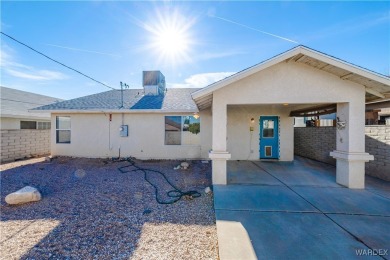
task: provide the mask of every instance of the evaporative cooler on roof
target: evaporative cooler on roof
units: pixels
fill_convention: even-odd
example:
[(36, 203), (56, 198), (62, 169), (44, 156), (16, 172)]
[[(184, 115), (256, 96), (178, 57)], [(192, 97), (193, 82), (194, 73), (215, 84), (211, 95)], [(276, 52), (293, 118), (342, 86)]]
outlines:
[(165, 80), (165, 76), (159, 71), (143, 71), (143, 86), (145, 94), (146, 95), (164, 95), (166, 88)]

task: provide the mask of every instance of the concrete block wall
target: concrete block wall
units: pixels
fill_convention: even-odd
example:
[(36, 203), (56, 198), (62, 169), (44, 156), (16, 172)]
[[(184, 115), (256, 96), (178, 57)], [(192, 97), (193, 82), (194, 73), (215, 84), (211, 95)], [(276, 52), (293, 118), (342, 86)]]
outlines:
[(14, 161), (14, 160), (45, 155), (50, 154), (50, 129), (46, 130), (37, 130), (33, 129), (23, 130), (17, 129), (19, 130), (1, 130), (1, 155), (0, 159), (1, 163)]
[(336, 165), (336, 160), (329, 155), (330, 151), (336, 150), (336, 131), (335, 127), (294, 127), (294, 154), (304, 157), (327, 163), (334, 165)]
[(366, 170), (366, 174), (374, 176), (385, 180), (390, 181), (390, 125), (379, 125), (377, 126), (366, 126), (365, 128), (366, 140), (365, 138), (366, 146), (366, 151), (374, 156), (374, 161), (371, 161), (365, 164)]
[[(336, 149), (336, 127), (296, 127), (294, 130), (294, 153), (300, 156), (320, 161), (335, 165), (336, 161), (329, 156), (329, 152)], [(390, 126), (386, 125), (379, 125), (375, 126), (365, 126), (365, 135), (366, 152), (373, 155), (375, 159), (365, 164), (366, 170), (366, 174), (385, 180), (390, 181)]]

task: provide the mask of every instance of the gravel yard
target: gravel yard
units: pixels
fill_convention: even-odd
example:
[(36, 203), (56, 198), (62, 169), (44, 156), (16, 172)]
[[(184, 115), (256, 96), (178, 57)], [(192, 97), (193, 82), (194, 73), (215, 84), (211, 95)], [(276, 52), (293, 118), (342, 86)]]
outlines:
[[(137, 166), (163, 171), (172, 183), (182, 190), (197, 190), (203, 194), (200, 198), (193, 199), (185, 198), (172, 205), (161, 205), (156, 202), (153, 187), (145, 181), (142, 172), (121, 173), (117, 168), (128, 164), (128, 162), (113, 162), (101, 159), (88, 159), (60, 157), (48, 163), (38, 159), (1, 165), (1, 236), (0, 240), (1, 250), (1, 259), (130, 259), (218, 259), (217, 238), (212, 196), (204, 194), (204, 188), (211, 185), (211, 166), (198, 161), (190, 161), (190, 168), (186, 170), (172, 170), (180, 161), (136, 161)], [(16, 206), (8, 206), (4, 200), (6, 195), (27, 185), (34, 186), (40, 190), (43, 197), (42, 201)], [(149, 173), (148, 178), (159, 187), (159, 197), (163, 200), (169, 200), (165, 193), (170, 190), (163, 178), (155, 173)]]

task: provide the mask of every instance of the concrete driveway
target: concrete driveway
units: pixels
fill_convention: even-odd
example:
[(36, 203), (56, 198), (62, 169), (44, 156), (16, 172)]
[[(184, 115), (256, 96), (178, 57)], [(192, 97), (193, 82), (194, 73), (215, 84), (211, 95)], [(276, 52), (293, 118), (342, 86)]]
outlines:
[(228, 161), (228, 186), (214, 185), (214, 203), (216, 214), (219, 249), (221, 259), (276, 259), (355, 258), (360, 255), (370, 258), (374, 257), (388, 259), (390, 246), (390, 183), (366, 176), (366, 190), (350, 190), (335, 183), (335, 167), (298, 157), (293, 163), (249, 161)]

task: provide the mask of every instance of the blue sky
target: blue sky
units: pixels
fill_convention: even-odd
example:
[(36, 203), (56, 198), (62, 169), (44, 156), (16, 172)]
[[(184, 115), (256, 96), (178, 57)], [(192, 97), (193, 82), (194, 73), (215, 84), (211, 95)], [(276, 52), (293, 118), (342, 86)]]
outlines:
[[(55, 59), (115, 88), (120, 88), (119, 81), (125, 82), (132, 88), (141, 88), (142, 70), (160, 70), (165, 75), (168, 87), (203, 87), (212, 82), (248, 67), (296, 46), (298, 43), (388, 76), (390, 65), (390, 2), (206, 2), (98, 2), (1, 2), (1, 31), (10, 35)], [(73, 98), (104, 91), (108, 89), (57, 64), (2, 36), (1, 41), (1, 85), (65, 99)], [(180, 34), (179, 41), (184, 43), (176, 47), (177, 42), (160, 43), (162, 39), (173, 26)], [(168, 56), (160, 44), (174, 45)]]

